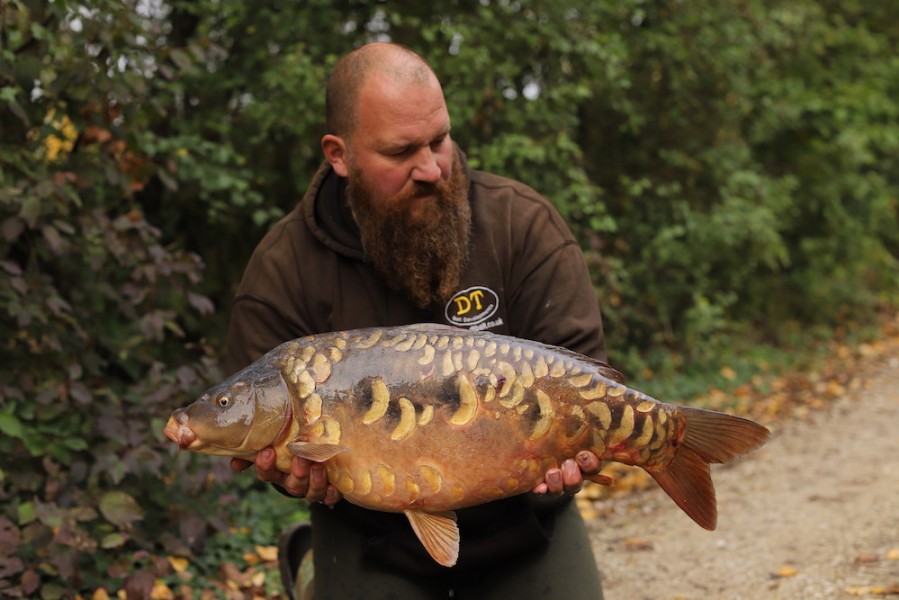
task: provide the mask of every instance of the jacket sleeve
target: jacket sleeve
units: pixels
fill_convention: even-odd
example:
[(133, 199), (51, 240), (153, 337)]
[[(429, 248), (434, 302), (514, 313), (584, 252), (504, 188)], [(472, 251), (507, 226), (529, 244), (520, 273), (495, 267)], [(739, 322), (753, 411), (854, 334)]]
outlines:
[(603, 361), (607, 361), (599, 304), (582, 251), (562, 218), (549, 202), (544, 200), (543, 206), (513, 238), (513, 263), (510, 270), (510, 326), (513, 335), (567, 348)]
[(247, 265), (232, 308), (224, 359), (224, 368), (229, 375), (246, 366), (276, 346), (287, 340), (311, 334), (305, 314), (300, 278), (296, 272), (297, 263), (293, 255), (297, 251), (291, 244), (283, 243), (282, 236), (287, 235), (286, 222), (281, 222), (267, 234), (256, 248)]

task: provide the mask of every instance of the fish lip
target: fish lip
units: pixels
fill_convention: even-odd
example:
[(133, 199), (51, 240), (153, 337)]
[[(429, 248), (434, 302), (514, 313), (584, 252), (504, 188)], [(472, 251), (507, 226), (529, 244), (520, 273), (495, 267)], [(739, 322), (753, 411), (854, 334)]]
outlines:
[(164, 435), (177, 444), (182, 449), (190, 449), (191, 445), (195, 445), (198, 441), (196, 435), (189, 426), (186, 416), (182, 419), (180, 414), (178, 417), (174, 416), (170, 417), (163, 431)]

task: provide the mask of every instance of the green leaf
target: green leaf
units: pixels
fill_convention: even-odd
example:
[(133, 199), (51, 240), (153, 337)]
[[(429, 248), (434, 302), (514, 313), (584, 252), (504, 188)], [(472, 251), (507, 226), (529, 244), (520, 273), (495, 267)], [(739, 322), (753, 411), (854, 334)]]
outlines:
[(0, 431), (9, 436), (18, 438), (22, 438), (23, 432), (23, 427), (21, 423), (14, 415), (6, 413), (0, 413)]
[(19, 524), (23, 526), (34, 521), (37, 517), (35, 506), (33, 502), (24, 502), (19, 504), (17, 508)]
[(104, 494), (101, 499), (99, 505), (100, 511), (107, 520), (116, 525), (121, 526), (126, 526), (136, 521), (142, 520), (144, 516), (142, 511), (136, 500), (130, 495), (121, 491), (111, 491)]
[(104, 536), (101, 541), (101, 547), (105, 549), (118, 548), (125, 544), (128, 540), (129, 536), (123, 533), (116, 532)]
[(0, 101), (9, 102), (14, 102), (16, 97), (17, 93), (16, 88), (8, 86), (3, 86), (5, 87), (0, 88)]
[(84, 450), (88, 448), (88, 444), (84, 439), (78, 438), (66, 438), (63, 442), (69, 449), (77, 451)]

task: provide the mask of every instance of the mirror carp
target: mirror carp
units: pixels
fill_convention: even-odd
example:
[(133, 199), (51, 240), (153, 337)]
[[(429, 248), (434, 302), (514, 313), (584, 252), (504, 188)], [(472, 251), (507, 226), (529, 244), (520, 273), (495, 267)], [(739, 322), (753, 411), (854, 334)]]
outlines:
[[(292, 455), (324, 463), (329, 480), (349, 502), (373, 510), (404, 513), (427, 551), (441, 566), (454, 566), (460, 552), (455, 510), (531, 491), (551, 468), (587, 449), (602, 459), (643, 467), (693, 521), (707, 529), (715, 529), (718, 511), (708, 463), (725, 463), (763, 444), (771, 432), (751, 420), (719, 412), (661, 402), (624, 385), (623, 377), (609, 365), (565, 349), (513, 337), (426, 324), (398, 327), (361, 329), (315, 335), (284, 342), (246, 368), (213, 387), (188, 406), (174, 411), (163, 433), (186, 451), (250, 459), (269, 445), (276, 449), (278, 468), (288, 473)], [(604, 475), (587, 478), (609, 484)]]

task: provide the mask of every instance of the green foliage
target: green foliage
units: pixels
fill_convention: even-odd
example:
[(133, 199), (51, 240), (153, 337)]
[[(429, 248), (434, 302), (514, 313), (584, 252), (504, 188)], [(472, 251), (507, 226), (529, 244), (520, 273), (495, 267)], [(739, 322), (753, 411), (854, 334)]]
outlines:
[(173, 0), (143, 3), (18, 1), (0, 5), (0, 330), (3, 339), (0, 366), (0, 591), (53, 598), (72, 590), (127, 589), (139, 597), (155, 577), (171, 577), (157, 558), (164, 555), (191, 557), (198, 582), (216, 569), (214, 562), (246, 540), (215, 534), (248, 520), (268, 538), (297, 506), (272, 494), (268, 510), (246, 512), (241, 501), (259, 492), (247, 478), (230, 479), (225, 462), (175, 456), (159, 432), (170, 411), (220, 375), (217, 367), (229, 302), (250, 252), (267, 227), (296, 203), (321, 159), (324, 81), (337, 56), (369, 40), (392, 39), (422, 51), (442, 79), (453, 119), (453, 134), (473, 165), (523, 180), (555, 202), (585, 247), (603, 308), (613, 361), (626, 372), (689, 373), (692, 364), (720, 365), (723, 348), (758, 340), (789, 347), (796, 332), (829, 330), (898, 303), (899, 277), (899, 11), (889, 3), (819, 0), (688, 3), (670, 0), (576, 1), (325, 2), (266, 3)]
[[(221, 485), (229, 480), (226, 464), (192, 457), (175, 462), (172, 445), (162, 439), (161, 428), (172, 410), (219, 376), (215, 356), (201, 333), (213, 311), (213, 302), (201, 292), (204, 265), (200, 256), (171, 241), (179, 237), (150, 222), (146, 214), (158, 208), (141, 202), (152, 182), (203, 183), (205, 210), (212, 216), (221, 201), (254, 200), (248, 184), (235, 185), (237, 154), (204, 140), (148, 133), (166, 117), (158, 102), (145, 102), (155, 83), (139, 71), (149, 58), (138, 49), (138, 34), (150, 35), (147, 21), (121, 3), (96, 3), (92, 10), (55, 3), (14, 4), (3, 9), (0, 126), (0, 287), (2, 358), (0, 362), (0, 548), (0, 595), (53, 598), (73, 590), (126, 589), (141, 594), (157, 572), (152, 552), (192, 556), (214, 531), (225, 530), (231, 509), (218, 503)], [(203, 159), (192, 164), (181, 150), (187, 146)]]

